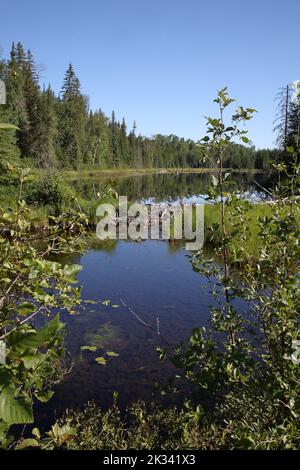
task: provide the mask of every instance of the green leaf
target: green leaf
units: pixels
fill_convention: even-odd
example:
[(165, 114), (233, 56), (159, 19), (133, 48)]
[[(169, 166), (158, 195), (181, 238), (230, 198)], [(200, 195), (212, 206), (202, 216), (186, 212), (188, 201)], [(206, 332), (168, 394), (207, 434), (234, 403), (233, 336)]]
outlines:
[(24, 356), (22, 356), (22, 360), (26, 369), (31, 369), (35, 368), (41, 364), (44, 360), (44, 356), (42, 354), (38, 354), (34, 353), (36, 354), (28, 354)]
[(0, 130), (20, 130), (17, 126), (7, 123), (0, 123)]
[(38, 439), (42, 438), (41, 437), (41, 435), (39, 430), (36, 426), (34, 429), (33, 427), (32, 434), (33, 435)]
[(64, 324), (59, 321), (59, 316), (57, 315), (54, 319), (49, 322), (46, 326), (36, 331), (32, 329), (29, 331), (20, 331), (16, 330), (11, 332), (7, 337), (7, 343), (8, 347), (12, 348), (17, 351), (24, 352), (28, 350), (37, 348), (41, 346), (52, 342), (56, 339), (59, 332), (64, 328)]
[(95, 358), (95, 360), (98, 364), (105, 365), (106, 363), (106, 359), (103, 357), (99, 357)]
[(12, 378), (12, 372), (10, 368), (9, 370), (7, 366), (0, 366), (0, 387), (7, 386), (11, 382)]
[(30, 398), (14, 398), (14, 388), (10, 386), (6, 386), (2, 391), (0, 395), (0, 418), (4, 421), (9, 424), (19, 424), (32, 423), (34, 420), (32, 409), (32, 404)]
[(75, 275), (79, 273), (82, 269), (82, 265), (77, 264), (74, 264), (70, 265), (65, 265), (64, 268), (64, 272), (67, 276), (71, 277), (75, 277)]
[(18, 314), (23, 315), (21, 316), (26, 316), (32, 313), (37, 310), (37, 309), (36, 305), (30, 302), (26, 301), (17, 306), (17, 310)]
[(82, 351), (86, 350), (90, 351), (94, 351), (93, 352), (97, 350), (97, 347), (95, 346), (91, 346), (87, 345), (85, 346), (81, 346), (80, 349)]
[(55, 393), (51, 390), (47, 390), (47, 391), (39, 393), (35, 393), (35, 396), (40, 402), (45, 403), (47, 402), (51, 399), (54, 394)]
[(27, 448), (38, 447), (39, 447), (39, 443), (36, 439), (30, 438), (26, 438), (28, 439), (23, 439), (23, 440), (19, 442), (15, 448), (15, 450), (22, 450)]
[[(14, 214), (13, 214), (9, 212), (3, 212), (5, 213), (1, 214), (0, 220), (6, 222), (12, 223), (14, 220)], [(6, 267), (7, 263), (3, 263), (3, 266)]]
[(70, 440), (76, 433), (76, 430), (68, 425), (68, 424), (61, 426), (59, 426), (57, 422), (52, 427), (50, 432), (46, 433), (56, 444), (61, 445), (66, 442)]
[(111, 357), (118, 357), (119, 355), (119, 354), (112, 351), (107, 351), (106, 354)]

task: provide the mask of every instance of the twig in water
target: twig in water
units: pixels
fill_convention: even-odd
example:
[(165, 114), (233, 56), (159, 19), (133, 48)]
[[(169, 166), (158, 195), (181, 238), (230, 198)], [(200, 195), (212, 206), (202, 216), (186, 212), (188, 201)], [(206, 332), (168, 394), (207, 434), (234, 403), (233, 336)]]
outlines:
[(145, 327), (150, 329), (156, 333), (165, 343), (168, 347), (172, 347), (172, 344), (161, 334), (160, 329), (160, 322), (158, 316), (156, 319), (156, 328), (154, 327), (150, 324), (145, 322), (131, 307), (126, 304), (122, 298), (120, 298), (120, 301), (124, 307), (126, 307), (131, 314), (135, 317), (137, 321), (143, 325)]

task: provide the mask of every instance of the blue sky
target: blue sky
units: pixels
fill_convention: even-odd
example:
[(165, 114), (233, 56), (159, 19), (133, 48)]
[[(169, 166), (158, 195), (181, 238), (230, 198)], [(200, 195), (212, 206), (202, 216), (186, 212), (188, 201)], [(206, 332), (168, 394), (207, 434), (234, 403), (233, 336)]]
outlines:
[(42, 73), (42, 82), (50, 83), (57, 93), (60, 89), (65, 71), (71, 60), (80, 79), (83, 93), (89, 95), (91, 109), (100, 108), (109, 115), (114, 108), (118, 120), (125, 116), (129, 129), (135, 119), (141, 134), (150, 136), (157, 133), (174, 134), (187, 138), (200, 139), (205, 131), (203, 115), (215, 115), (215, 108), (212, 102), (217, 89), (226, 85), (239, 104), (256, 108), (259, 112), (249, 126), (249, 136), (257, 147), (273, 146), (274, 138), (272, 131), (275, 108), (274, 97), (278, 88), (300, 78), (299, 61), (299, 34), (300, 0), (294, 0), (123, 0), (52, 0), (47, 2), (39, 0), (15, 0), (11, 2), (0, 0), (0, 12), (1, 18), (0, 43), (5, 57), (9, 54), (12, 41), (21, 41), (25, 47), (31, 49), (38, 63), (46, 67)]

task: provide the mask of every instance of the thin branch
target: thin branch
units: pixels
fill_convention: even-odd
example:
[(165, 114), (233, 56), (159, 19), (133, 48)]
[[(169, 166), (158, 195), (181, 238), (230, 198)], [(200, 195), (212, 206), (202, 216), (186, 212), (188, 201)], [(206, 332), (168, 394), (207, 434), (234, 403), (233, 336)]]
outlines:
[(129, 307), (121, 297), (120, 301), (124, 307), (126, 307), (131, 314), (135, 317), (137, 321), (143, 325), (145, 327), (152, 330), (154, 332), (165, 342), (168, 347), (173, 347), (173, 345), (161, 334), (160, 329), (160, 324), (158, 316), (156, 319), (156, 328), (154, 327), (150, 324), (145, 322), (130, 306)]
[(13, 328), (11, 330), (0, 337), (0, 340), (2, 340), (5, 338), (14, 331), (18, 329), (19, 327), (33, 318), (44, 309), (48, 312), (50, 311), (45, 306), (41, 306), (37, 310), (20, 322)]
[(275, 199), (272, 193), (264, 187), (254, 179), (253, 178), (253, 182), (260, 188), (265, 192), (271, 196), (273, 200), (274, 199), (275, 201), (276, 197)]
[(0, 300), (0, 308), (2, 308), (4, 303), (5, 299), (17, 281), (19, 280), (20, 276), (21, 275), (17, 275), (16, 277), (10, 285)]

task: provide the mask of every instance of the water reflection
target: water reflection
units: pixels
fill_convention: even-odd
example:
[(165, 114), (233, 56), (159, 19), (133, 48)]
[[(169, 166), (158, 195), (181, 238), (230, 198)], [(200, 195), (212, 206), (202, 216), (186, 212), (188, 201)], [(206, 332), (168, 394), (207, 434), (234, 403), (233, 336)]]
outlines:
[[(182, 174), (153, 174), (140, 176), (120, 177), (116, 178), (80, 179), (69, 182), (81, 196), (87, 199), (92, 200), (97, 198), (97, 193), (103, 193), (107, 187), (112, 187), (121, 195), (126, 195), (129, 200), (146, 200), (150, 199), (156, 202), (166, 201), (171, 202), (179, 200), (186, 200), (193, 199), (197, 196), (201, 198), (200, 202), (204, 201), (207, 188), (211, 183), (211, 173), (197, 174)], [(237, 174), (233, 173), (228, 184), (228, 190), (247, 191), (253, 192), (256, 189), (253, 184), (253, 173), (241, 173)]]

